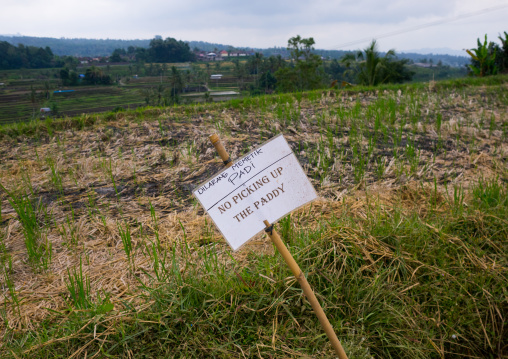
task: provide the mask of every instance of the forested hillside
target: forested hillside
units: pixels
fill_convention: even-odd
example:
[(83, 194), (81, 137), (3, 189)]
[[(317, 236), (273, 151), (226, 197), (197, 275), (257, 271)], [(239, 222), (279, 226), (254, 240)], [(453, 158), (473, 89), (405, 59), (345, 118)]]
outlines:
[[(50, 47), (54, 54), (61, 56), (65, 55), (76, 56), (108, 56), (112, 54), (115, 49), (122, 48), (126, 50), (131, 46), (136, 47), (148, 48), (150, 43), (151, 39), (124, 40), (110, 39), (51, 38), (43, 37), (17, 36), (10, 36), (0, 35), (0, 41), (5, 41), (15, 45), (22, 44), (26, 46), (46, 47)], [(264, 56), (279, 55), (285, 57), (289, 57), (289, 51), (284, 47), (274, 47), (263, 49), (257, 48), (235, 47), (229, 45), (199, 41), (183, 41), (189, 44), (190, 49), (197, 48), (204, 51), (241, 50), (249, 50), (262, 53)], [(469, 60), (464, 52), (464, 57), (458, 56), (435, 54), (399, 53), (400, 58), (406, 58), (415, 62), (430, 61), (436, 64), (440, 62), (445, 65), (457, 67), (460, 67), (468, 64)], [(316, 54), (325, 58), (338, 59), (345, 55), (349, 51), (339, 50), (330, 50), (316, 49)]]

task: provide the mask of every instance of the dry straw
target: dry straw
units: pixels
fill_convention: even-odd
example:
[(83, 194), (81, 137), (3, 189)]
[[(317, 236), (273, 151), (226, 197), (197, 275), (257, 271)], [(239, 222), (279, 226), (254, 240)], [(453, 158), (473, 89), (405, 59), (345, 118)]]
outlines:
[[(322, 230), (320, 240), (333, 244), (340, 255), (333, 257), (338, 271), (343, 271), (348, 258), (362, 258), (366, 261), (360, 272), (374, 273), (385, 260), (400, 263), (400, 268), (423, 268), (447, 276), (439, 267), (416, 263), (414, 258), (366, 231), (373, 213), (417, 215), (423, 220), (466, 208), (470, 202), (469, 189), (481, 178), (505, 178), (508, 148), (505, 86), (500, 96), (486, 88), (443, 91), (436, 86), (431, 93), (426, 89), (416, 95), (403, 91), (352, 93), (320, 92), (305, 94), (300, 98), (288, 95), (250, 99), (237, 105), (170, 108), (119, 114), (108, 122), (85, 115), (83, 127), (71, 119), (64, 120), (56, 130), (49, 132), (42, 125), (33, 136), (10, 137), (3, 132), (0, 147), (0, 182), (16, 199), (27, 193), (32, 204), (44, 206), (48, 221), (40, 211), (35, 217), (53, 251), (47, 269), (35, 270), (28, 260), (23, 224), (4, 191), (0, 191), (0, 238), (2, 287), (0, 332), (35, 330), (44, 319), (69, 308), (71, 298), (68, 288), (69, 274), (81, 266), (83, 277), (90, 281), (90, 301), (95, 302), (107, 293), (115, 309), (103, 318), (106, 330), (99, 335), (105, 338), (119, 321), (129, 320), (129, 314), (120, 311), (123, 302), (139, 310), (151, 306), (139, 287), (156, 285), (153, 248), (176, 258), (184, 272), (187, 260), (199, 263), (205, 250), (213, 246), (226, 270), (249, 265), (253, 253), (273, 255), (273, 248), (266, 238), (257, 238), (239, 253), (231, 254), (219, 234), (190, 195), (192, 188), (222, 167), (206, 138), (208, 133), (226, 133), (222, 140), (233, 159), (282, 131), (322, 198), (294, 213), (283, 231), (305, 231)], [(469, 265), (486, 273), (506, 275), (506, 266), (493, 256), (484, 256), (461, 238), (425, 224), (438, 240), (456, 245), (465, 254)], [(321, 228), (346, 214), (357, 221), (328, 231)], [(130, 230), (130, 262), (126, 253), (119, 228)], [(486, 215), (481, 213), (466, 224), (482, 226)], [(73, 336), (96, 340), (92, 335), (77, 331)], [(313, 252), (311, 247), (303, 247), (294, 256)], [(72, 355), (79, 357), (86, 353), (86, 346)], [(485, 243), (492, 247), (500, 245), (486, 238)], [(492, 319), (497, 315), (494, 306), (489, 309)], [(380, 119), (380, 127), (375, 130), (375, 117)], [(488, 342), (488, 334), (478, 340)], [(439, 126), (437, 113), (443, 114)], [(150, 212), (152, 205), (157, 219)]]

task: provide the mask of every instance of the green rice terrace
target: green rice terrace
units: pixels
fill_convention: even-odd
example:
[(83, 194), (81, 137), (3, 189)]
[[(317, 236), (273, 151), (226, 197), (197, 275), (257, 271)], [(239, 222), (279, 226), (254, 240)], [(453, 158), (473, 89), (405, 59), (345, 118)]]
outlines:
[[(333, 350), (297, 281), (265, 235), (258, 236), (233, 253), (190, 191), (222, 168), (222, 162), (207, 137), (216, 132), (234, 160), (282, 132), (321, 198), (281, 219), (275, 226), (314, 289), (349, 358), (508, 358), (508, 75), (439, 82), (279, 94), (165, 107), (142, 107), (118, 112), (90, 113), (0, 126), (0, 334), (0, 358), (335, 358)], [(93, 91), (98, 109), (119, 105), (115, 96), (130, 97), (128, 86)], [(62, 95), (77, 106), (89, 107), (78, 94)], [(30, 113), (30, 98), (27, 104), (11, 111)]]
[[(134, 75), (135, 71), (158, 72), (147, 65), (143, 68), (135, 68), (125, 65), (114, 65), (104, 67), (102, 71), (115, 79), (115, 83), (110, 85), (89, 85), (63, 86), (59, 76), (60, 69), (4, 70), (0, 72), (0, 124), (19, 122), (25, 122), (43, 117), (40, 112), (41, 107), (51, 108), (50, 116), (54, 118), (69, 116), (76, 116), (88, 113), (96, 113), (136, 108), (156, 104), (163, 97), (167, 97), (172, 87), (170, 74), (167, 69), (164, 76), (140, 76)], [(203, 64), (194, 65), (192, 75), (187, 73), (186, 85), (189, 90), (181, 94), (178, 102), (185, 103), (211, 101), (222, 101), (240, 97), (239, 85), (252, 83), (256, 79), (251, 75), (246, 75), (241, 81), (232, 74), (232, 64), (224, 61), (221, 66), (207, 67)], [(168, 67), (174, 66), (183, 74), (191, 70), (190, 65), (185, 64), (164, 64)], [(210, 74), (216, 71), (224, 75), (219, 79), (211, 81)], [(84, 72), (84, 68), (77, 71)]]

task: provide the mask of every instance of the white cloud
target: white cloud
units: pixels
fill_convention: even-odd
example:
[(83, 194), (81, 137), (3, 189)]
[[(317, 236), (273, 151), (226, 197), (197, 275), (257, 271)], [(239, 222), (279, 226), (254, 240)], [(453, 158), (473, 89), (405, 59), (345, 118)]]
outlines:
[[(222, 0), (212, 1), (196, 0), (178, 1), (146, 0), (142, 2), (131, 0), (90, 0), (85, 2), (74, 0), (22, 0), (3, 4), (0, 16), (0, 34), (11, 34), (18, 33), (33, 36), (105, 38), (152, 38), (155, 34), (185, 40), (196, 40), (252, 47), (286, 46), (289, 37), (299, 34), (305, 37), (315, 37), (316, 47), (331, 49), (350, 41), (365, 38), (369, 39), (388, 32), (403, 30), (414, 26), (451, 18), (459, 14), (471, 12), (506, 3), (500, 0), (485, 0), (479, 3), (475, 0), (435, 0), (419, 1), (389, 0), (316, 0), (311, 2), (302, 0), (264, 0), (245, 2), (234, 0)], [(474, 46), (477, 37), (481, 37), (486, 33), (494, 40), (499, 32), (506, 31), (507, 8), (476, 17), (405, 33), (379, 40), (382, 49), (395, 48), (401, 50), (425, 47), (448, 47), (458, 49)], [(359, 48), (366, 45), (359, 43), (348, 48)]]

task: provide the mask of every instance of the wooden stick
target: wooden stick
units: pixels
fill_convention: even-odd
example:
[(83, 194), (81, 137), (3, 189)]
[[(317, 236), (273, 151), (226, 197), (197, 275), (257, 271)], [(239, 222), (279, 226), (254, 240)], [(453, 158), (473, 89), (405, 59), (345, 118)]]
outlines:
[(209, 138), (212, 143), (217, 151), (223, 162), (226, 168), (230, 167), (233, 164), (229, 156), (221, 142), (219, 136), (216, 134), (212, 134)]
[(300, 284), (307, 299), (310, 303), (333, 347), (339, 359), (348, 359), (348, 358), (344, 350), (324, 312), (318, 300), (303, 273), (283, 242), (277, 232), (273, 231), (273, 226), (266, 220), (264, 220), (265, 227), (265, 231), (270, 238)]
[[(273, 230), (273, 226), (266, 220), (264, 220), (265, 227), (265, 232), (267, 233), (279, 252), (282, 256), (299, 282), (307, 299), (310, 303), (333, 347), (339, 359), (348, 359), (348, 358), (330, 323), (327, 318), (313, 291), (300, 268), (282, 241), (279, 235)], [(213, 133), (210, 137), (210, 139), (227, 168), (233, 164), (227, 152), (222, 144), (218, 135)]]

